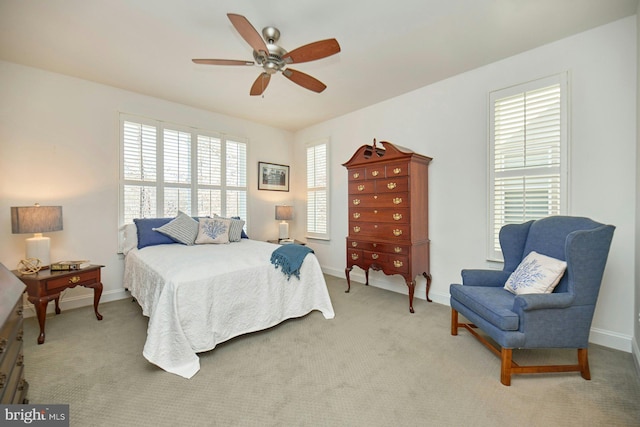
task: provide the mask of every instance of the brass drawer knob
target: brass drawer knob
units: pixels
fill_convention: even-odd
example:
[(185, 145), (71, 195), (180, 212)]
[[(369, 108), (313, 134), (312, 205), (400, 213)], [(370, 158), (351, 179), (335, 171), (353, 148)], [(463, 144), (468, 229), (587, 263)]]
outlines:
[(403, 266), (403, 262), (398, 260), (394, 260), (394, 262), (393, 263), (396, 268), (399, 268)]
[(357, 213), (353, 213), (353, 218), (355, 219), (359, 219), (361, 215), (360, 213), (356, 212)]
[(402, 214), (398, 213), (394, 213), (396, 214), (393, 214), (393, 219), (397, 221), (402, 219)]
[(360, 185), (357, 187), (358, 191), (363, 191), (365, 189), (365, 185)]
[(377, 170), (373, 171), (372, 172), (372, 176), (377, 177), (379, 175), (379, 171)]
[(360, 177), (360, 174), (358, 172), (354, 172), (356, 173), (352, 173), (354, 174), (352, 175), (354, 179), (356, 179)]
[(360, 226), (354, 226), (353, 229), (354, 232), (356, 233), (360, 232), (361, 229)]
[(393, 199), (393, 203), (397, 205), (402, 203), (402, 198), (398, 197)]
[(402, 248), (400, 247), (395, 247), (394, 250), (395, 253), (400, 253), (402, 252)]
[(379, 257), (379, 255), (375, 253), (371, 255), (372, 259), (377, 260)]
[(359, 205), (361, 203), (360, 199), (353, 199), (352, 203), (355, 205)]
[(402, 169), (399, 167), (395, 167), (397, 168), (394, 168), (393, 172), (394, 174), (398, 174), (401, 173)]
[(351, 256), (352, 260), (357, 260), (359, 257), (359, 255), (355, 253), (352, 253)]
[(387, 188), (391, 190), (396, 188), (397, 184), (393, 182), (389, 182), (387, 185)]
[(358, 243), (354, 241), (353, 243), (352, 241), (352, 247), (357, 247), (358, 245)]
[(74, 276), (69, 279), (69, 284), (74, 284), (78, 283), (81, 279), (80, 280), (80, 276)]
[(398, 237), (403, 234), (402, 230), (400, 229), (394, 229), (393, 232), (394, 236)]

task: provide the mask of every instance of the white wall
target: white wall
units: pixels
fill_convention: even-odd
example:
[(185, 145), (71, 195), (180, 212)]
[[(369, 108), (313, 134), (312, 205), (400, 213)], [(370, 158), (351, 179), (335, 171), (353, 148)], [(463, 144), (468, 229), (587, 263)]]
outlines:
[[(500, 264), (486, 262), (487, 192), (487, 154), (488, 92), (568, 70), (571, 88), (570, 214), (590, 217), (597, 221), (617, 225), (592, 329), (591, 341), (630, 352), (633, 327), (634, 264), (637, 258), (634, 237), (636, 230), (636, 17), (630, 17), (448, 79), (296, 133), (295, 163), (304, 161), (304, 143), (323, 137), (331, 138), (331, 207), (332, 233), (330, 242), (311, 242), (326, 272), (344, 277), (347, 227), (347, 207), (346, 170), (341, 166), (359, 146), (371, 143), (373, 138), (392, 142), (433, 158), (430, 168), (430, 222), (432, 286), (430, 295), (434, 301), (449, 304), (449, 283), (459, 282), (461, 268), (501, 268)], [(381, 273), (371, 272), (371, 284), (406, 293), (406, 286), (400, 276), (386, 277)], [(425, 280), (418, 279), (417, 297), (424, 298)]]
[[(64, 231), (50, 233), (52, 261), (67, 259), (87, 259), (105, 266), (102, 277), (104, 286), (103, 301), (124, 297), (122, 286), (123, 260), (117, 255), (118, 219), (118, 113), (125, 112), (248, 138), (249, 236), (259, 239), (276, 238), (278, 230), (274, 215), (274, 204), (291, 202), (290, 193), (257, 190), (257, 162), (262, 161), (291, 164), (293, 134), (289, 132), (161, 100), (74, 78), (0, 61), (0, 242), (0, 261), (13, 270), (24, 256), (24, 240), (29, 235), (11, 235), (10, 207), (31, 205), (36, 202), (63, 206)], [(91, 304), (92, 291), (79, 287), (67, 292), (62, 299), (62, 309)], [(305, 171), (292, 165), (291, 176)]]

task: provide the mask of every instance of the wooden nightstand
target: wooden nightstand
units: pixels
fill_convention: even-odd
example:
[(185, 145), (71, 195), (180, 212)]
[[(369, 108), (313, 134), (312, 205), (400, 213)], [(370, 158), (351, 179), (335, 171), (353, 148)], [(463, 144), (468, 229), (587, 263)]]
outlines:
[(60, 314), (59, 302), (60, 294), (63, 290), (77, 286), (81, 286), (94, 289), (94, 308), (95, 314), (98, 320), (102, 320), (103, 316), (98, 311), (98, 306), (103, 288), (101, 281), (101, 265), (91, 265), (87, 267), (79, 270), (63, 271), (42, 270), (35, 274), (27, 275), (14, 270), (13, 273), (27, 286), (28, 300), (35, 306), (40, 328), (40, 333), (38, 339), (38, 344), (44, 343), (45, 339), (45, 332), (46, 310), (49, 301), (55, 300), (55, 313)]

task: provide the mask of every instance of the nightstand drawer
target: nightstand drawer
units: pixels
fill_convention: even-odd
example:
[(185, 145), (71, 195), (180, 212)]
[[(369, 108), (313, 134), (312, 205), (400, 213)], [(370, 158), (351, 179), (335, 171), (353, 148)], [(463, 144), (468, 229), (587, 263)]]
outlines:
[(83, 272), (79, 272), (75, 274), (70, 275), (66, 275), (64, 277), (48, 280), (46, 284), (46, 290), (49, 291), (54, 290), (60, 288), (72, 287), (73, 286), (94, 283), (98, 281), (99, 273), (99, 269)]

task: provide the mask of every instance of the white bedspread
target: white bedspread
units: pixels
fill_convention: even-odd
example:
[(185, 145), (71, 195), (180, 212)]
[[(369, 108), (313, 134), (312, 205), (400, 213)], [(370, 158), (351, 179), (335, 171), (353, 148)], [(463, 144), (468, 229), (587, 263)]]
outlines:
[(301, 268), (300, 280), (292, 276), (290, 280), (270, 263), (270, 255), (279, 245), (247, 239), (229, 244), (184, 246), (179, 244), (155, 246), (130, 250), (125, 259), (124, 287), (129, 289), (142, 308), (143, 314), (149, 317), (147, 336), (143, 354), (147, 360), (167, 371), (190, 379), (200, 368), (198, 353), (213, 349), (216, 345), (237, 336), (271, 327), (289, 318), (301, 317), (314, 310), (320, 310), (326, 319), (334, 318), (334, 311), (318, 261), (314, 254), (307, 255)]

